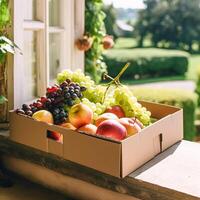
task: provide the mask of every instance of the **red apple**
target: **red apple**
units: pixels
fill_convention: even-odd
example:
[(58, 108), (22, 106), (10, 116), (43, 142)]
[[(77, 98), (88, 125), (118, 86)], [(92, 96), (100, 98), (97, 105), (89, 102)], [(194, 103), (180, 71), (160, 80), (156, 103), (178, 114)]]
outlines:
[(130, 136), (135, 134), (141, 131), (141, 127), (136, 123), (136, 121), (130, 118), (120, 118), (119, 121), (119, 123), (123, 125), (126, 129), (127, 131), (127, 135)]
[(112, 113), (119, 117), (120, 118), (125, 117), (125, 114), (123, 110), (120, 106), (116, 105), (108, 108), (107, 108), (105, 112), (108, 113)]
[(85, 132), (91, 134), (96, 134), (97, 127), (95, 125), (91, 124), (86, 124), (88, 125), (85, 125), (79, 128), (78, 131)]
[(127, 132), (125, 127), (122, 125), (116, 120), (109, 119), (104, 121), (98, 126), (97, 131), (96, 133), (100, 135), (101, 135), (114, 139), (118, 140), (122, 140), (127, 136)]
[(65, 128), (71, 129), (72, 130), (76, 130), (76, 126), (75, 128), (71, 123), (66, 122), (68, 123), (64, 123), (59, 126), (61, 126)]
[(111, 119), (117, 120), (118, 118), (115, 114), (111, 113), (103, 113), (102, 115), (98, 116), (98, 117), (95, 122), (95, 125), (98, 127), (100, 123), (106, 120)]
[(69, 111), (69, 122), (74, 126), (77, 128), (78, 128), (87, 124), (90, 124), (92, 121), (93, 117), (93, 113), (91, 109), (86, 105), (82, 103), (78, 103), (80, 104), (77, 104), (71, 107), (71, 109)]

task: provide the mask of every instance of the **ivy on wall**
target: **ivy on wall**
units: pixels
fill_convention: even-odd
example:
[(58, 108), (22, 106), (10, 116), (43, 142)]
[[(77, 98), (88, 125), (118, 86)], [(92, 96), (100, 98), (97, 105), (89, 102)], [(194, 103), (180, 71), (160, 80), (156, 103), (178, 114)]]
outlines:
[(106, 72), (106, 65), (103, 61), (102, 54), (103, 50), (102, 43), (104, 37), (106, 33), (105, 32), (104, 22), (105, 14), (102, 10), (103, 2), (102, 0), (86, 0), (85, 17), (85, 34), (92, 38), (93, 42), (91, 47), (85, 54), (85, 70), (86, 74), (90, 75), (96, 83), (100, 82), (103, 73)]

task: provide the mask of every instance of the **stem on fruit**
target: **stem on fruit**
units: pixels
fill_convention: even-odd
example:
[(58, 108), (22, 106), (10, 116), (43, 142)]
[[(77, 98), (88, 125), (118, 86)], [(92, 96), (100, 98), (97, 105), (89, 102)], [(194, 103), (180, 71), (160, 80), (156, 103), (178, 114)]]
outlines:
[(123, 74), (127, 69), (130, 65), (130, 63), (127, 63), (122, 69), (119, 73), (115, 78), (113, 78), (107, 74), (104, 74), (104, 79), (110, 79), (111, 81), (107, 84), (105, 85), (107, 86), (101, 102), (102, 102), (102, 104), (104, 103), (106, 96), (107, 93), (110, 87), (110, 86), (114, 84), (116, 87), (121, 86), (120, 80), (119, 80)]

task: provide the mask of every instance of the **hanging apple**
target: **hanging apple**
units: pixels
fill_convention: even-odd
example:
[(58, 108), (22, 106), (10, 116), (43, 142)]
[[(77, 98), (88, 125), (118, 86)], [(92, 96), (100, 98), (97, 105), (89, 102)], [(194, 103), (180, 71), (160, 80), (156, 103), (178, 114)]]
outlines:
[(105, 49), (109, 49), (113, 47), (114, 45), (113, 36), (109, 35), (105, 35), (107, 36), (104, 36), (102, 43), (103, 44), (103, 48)]
[(82, 51), (87, 51), (91, 48), (93, 41), (94, 40), (90, 37), (86, 35), (85, 35), (81, 38), (77, 39), (76, 44), (77, 48)]

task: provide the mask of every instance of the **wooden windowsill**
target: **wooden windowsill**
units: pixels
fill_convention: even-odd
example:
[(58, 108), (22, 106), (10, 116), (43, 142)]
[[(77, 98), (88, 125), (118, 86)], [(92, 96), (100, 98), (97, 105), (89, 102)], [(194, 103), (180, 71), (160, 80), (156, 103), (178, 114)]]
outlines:
[(178, 143), (168, 149), (128, 176), (123, 179), (119, 179), (96, 171), (71, 162), (69, 161), (60, 159), (53, 155), (33, 149), (29, 147), (10, 141), (6, 136), (8, 136), (8, 132), (2, 132), (0, 135), (0, 152), (7, 157), (11, 156), (46, 168), (67, 176), (84, 181), (91, 184), (117, 192), (141, 199), (148, 200), (167, 200), (200, 199), (200, 186), (199, 182), (200, 178), (200, 156), (198, 156), (198, 152), (200, 152), (200, 144), (184, 141)]

